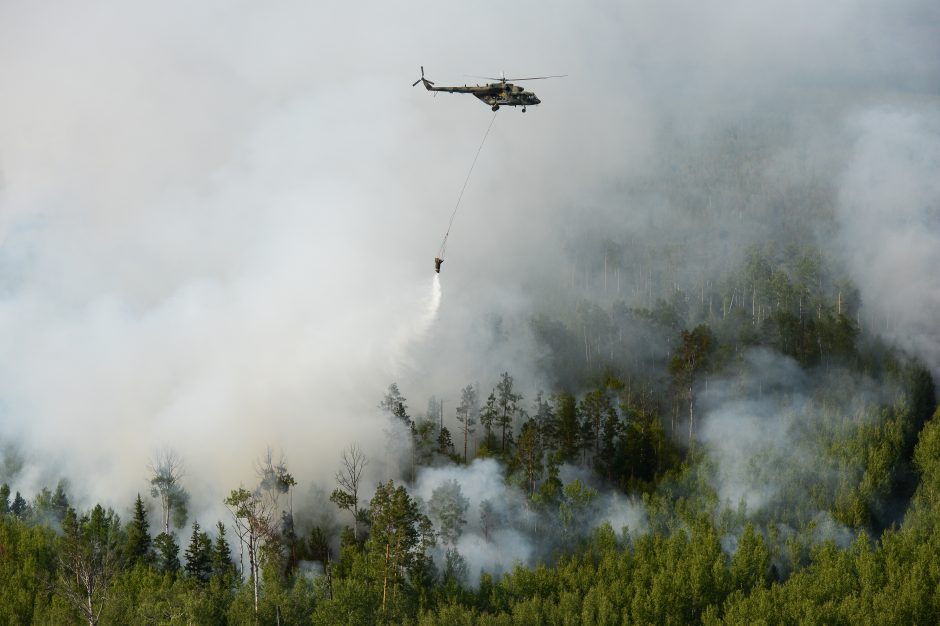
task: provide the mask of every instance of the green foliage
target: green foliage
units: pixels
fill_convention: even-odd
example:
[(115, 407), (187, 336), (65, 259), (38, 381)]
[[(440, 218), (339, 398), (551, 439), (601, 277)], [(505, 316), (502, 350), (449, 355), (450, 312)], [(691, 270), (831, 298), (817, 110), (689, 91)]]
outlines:
[(131, 565), (140, 562), (148, 562), (152, 559), (151, 550), (151, 537), (149, 533), (149, 523), (147, 519), (147, 512), (140, 494), (138, 492), (134, 506), (133, 516), (126, 529), (127, 541), (125, 549), (125, 556)]
[(430, 564), (427, 550), (435, 544), (431, 521), (419, 511), (418, 507), (402, 486), (395, 487), (393, 481), (378, 486), (370, 504), (371, 534), (366, 543), (366, 551), (374, 578), (381, 591), (381, 608), (385, 616), (401, 614), (413, 600), (414, 585), (411, 589), (406, 588), (406, 583), (415, 583)]
[(446, 480), (434, 490), (428, 502), (428, 509), (432, 520), (436, 522), (438, 533), (443, 543), (454, 546), (459, 538), (467, 521), (464, 517), (469, 505), (469, 500), (463, 496), (460, 486), (455, 480)]
[(212, 543), (207, 533), (201, 531), (199, 523), (193, 522), (191, 539), (185, 553), (186, 562), (185, 569), (186, 573), (200, 583), (207, 583), (213, 570), (212, 563)]
[(154, 539), (153, 544), (156, 551), (156, 557), (155, 562), (158, 569), (163, 572), (169, 574), (175, 574), (180, 568), (179, 554), (180, 548), (173, 534), (164, 532), (157, 535)]

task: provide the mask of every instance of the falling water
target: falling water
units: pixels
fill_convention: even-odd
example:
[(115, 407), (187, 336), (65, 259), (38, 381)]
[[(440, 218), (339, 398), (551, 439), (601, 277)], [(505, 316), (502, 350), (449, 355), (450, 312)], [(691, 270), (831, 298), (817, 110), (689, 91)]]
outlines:
[(410, 354), (412, 347), (423, 339), (435, 322), (440, 306), (442, 298), (442, 291), (439, 274), (434, 273), (430, 291), (422, 301), (422, 311), (413, 319), (412, 323), (404, 325), (393, 337), (390, 354), (391, 362), (391, 370), (393, 377), (401, 377), (406, 370), (414, 366), (411, 359)]

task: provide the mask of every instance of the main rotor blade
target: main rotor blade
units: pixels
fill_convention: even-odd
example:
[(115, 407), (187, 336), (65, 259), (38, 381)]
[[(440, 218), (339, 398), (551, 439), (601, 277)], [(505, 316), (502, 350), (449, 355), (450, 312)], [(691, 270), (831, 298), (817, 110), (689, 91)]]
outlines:
[(464, 76), (468, 77), (491, 80), (496, 81), (503, 81), (506, 79), (495, 77), (482, 76), (472, 75), (466, 75)]
[(518, 78), (509, 78), (503, 79), (506, 81), (513, 81), (532, 80), (545, 79), (561, 77), (566, 77), (569, 75), (553, 75), (549, 76), (532, 77)]

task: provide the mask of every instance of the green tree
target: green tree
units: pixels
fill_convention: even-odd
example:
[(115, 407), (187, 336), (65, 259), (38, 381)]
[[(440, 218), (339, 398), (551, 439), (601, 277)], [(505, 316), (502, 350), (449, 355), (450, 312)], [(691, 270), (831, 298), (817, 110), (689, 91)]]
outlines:
[(180, 569), (179, 552), (180, 548), (173, 534), (164, 532), (156, 536), (152, 542), (156, 551), (156, 565), (161, 572), (174, 574)]
[(534, 401), (532, 412), (532, 418), (535, 420), (538, 431), (542, 439), (542, 445), (547, 448), (556, 448), (558, 438), (556, 418), (551, 403), (544, 400), (542, 391), (539, 390)]
[(464, 517), (470, 502), (463, 496), (461, 488), (456, 480), (451, 479), (444, 482), (434, 489), (428, 503), (428, 509), (432, 520), (437, 521), (438, 533), (444, 544), (454, 546), (462, 533), (467, 520)]
[(535, 493), (536, 483), (541, 477), (543, 470), (542, 458), (543, 454), (541, 439), (537, 423), (534, 419), (529, 419), (522, 425), (518, 439), (513, 465), (519, 468), (527, 494), (531, 497)]
[(19, 520), (24, 521), (29, 517), (30, 511), (29, 504), (19, 491), (16, 491), (14, 498), (10, 507), (10, 513)]
[(480, 422), (484, 429), (484, 445), (488, 450), (492, 451), (494, 444), (493, 428), (495, 427), (498, 414), (497, 401), (495, 392), (491, 392), (480, 412)]
[(202, 583), (207, 583), (212, 572), (212, 543), (207, 533), (201, 531), (198, 521), (194, 521), (192, 527), (192, 533), (190, 542), (185, 552), (186, 563), (185, 570), (189, 576)]
[(694, 387), (698, 374), (704, 371), (708, 365), (708, 359), (714, 348), (714, 336), (707, 325), (701, 324), (691, 331), (683, 330), (680, 334), (680, 344), (673, 353), (670, 362), (669, 369), (678, 387), (687, 390), (689, 417), (689, 445), (691, 450), (693, 445), (692, 440), (694, 432), (694, 412), (693, 408), (694, 392)]
[(98, 504), (90, 513), (79, 518), (70, 506), (63, 519), (63, 534), (59, 542), (57, 576), (53, 589), (72, 606), (90, 626), (98, 624), (101, 614), (107, 603), (111, 581), (119, 569), (120, 556), (118, 546), (120, 540), (119, 519), (110, 510), (106, 511)]
[(557, 435), (558, 450), (563, 460), (569, 461), (574, 459), (578, 454), (580, 434), (580, 424), (578, 407), (576, 399), (572, 394), (561, 392), (555, 396), (555, 408), (556, 424), (555, 431)]
[(275, 541), (276, 533), (272, 523), (271, 503), (257, 492), (241, 487), (232, 491), (224, 502), (233, 516), (242, 551), (247, 549), (249, 570), (248, 579), (251, 586), (254, 604), (254, 611), (257, 615), (260, 600), (261, 578), (261, 571), (265, 553), (264, 548)]
[(468, 444), (470, 436), (475, 432), (475, 426), (479, 412), (478, 390), (472, 384), (466, 386), (461, 393), (461, 401), (456, 410), (456, 419), (462, 425), (461, 430), (463, 436), (464, 458), (464, 463), (468, 462)]
[(392, 382), (385, 395), (379, 404), (379, 407), (403, 422), (409, 428), (413, 427), (413, 423), (407, 412), (407, 406), (405, 397), (400, 393), (397, 383)]
[(234, 565), (231, 554), (231, 550), (226, 537), (226, 527), (220, 520), (217, 524), (217, 533), (212, 545), (211, 557), (212, 571), (214, 577), (228, 577), (233, 575), (234, 571)]
[(449, 429), (445, 426), (440, 429), (437, 440), (438, 450), (439, 453), (446, 456), (454, 453), (454, 444)]
[(125, 556), (131, 564), (139, 562), (148, 563), (151, 559), (151, 538), (149, 532), (149, 523), (147, 519), (147, 512), (140, 494), (138, 492), (134, 506), (133, 516), (126, 529), (127, 539), (125, 550)]
[(514, 392), (513, 387), (513, 378), (506, 372), (504, 372), (496, 388), (497, 422), (501, 430), (501, 453), (506, 454), (507, 429), (511, 438), (512, 435), (513, 419), (518, 410), (518, 403), (523, 396)]
[(749, 593), (756, 587), (763, 587), (769, 582), (770, 564), (770, 553), (761, 535), (757, 533), (753, 525), (748, 522), (738, 542), (737, 550), (732, 558), (730, 567), (731, 585), (735, 588)]
[(419, 509), (403, 487), (395, 487), (393, 480), (378, 486), (375, 495), (370, 503), (370, 518), (372, 522), (372, 531), (366, 545), (368, 554), (382, 586), (382, 610), (385, 614), (390, 602), (395, 603), (397, 593), (409, 576), (415, 576), (428, 565), (427, 550), (435, 544), (431, 521)]

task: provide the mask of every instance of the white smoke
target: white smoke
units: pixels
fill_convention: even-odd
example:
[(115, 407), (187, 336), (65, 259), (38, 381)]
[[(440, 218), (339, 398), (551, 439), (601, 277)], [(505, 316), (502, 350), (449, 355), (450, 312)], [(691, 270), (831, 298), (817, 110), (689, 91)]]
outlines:
[(940, 374), (940, 209), (940, 108), (935, 104), (907, 104), (869, 108), (851, 118), (850, 129), (856, 138), (854, 154), (842, 178), (838, 209), (842, 249), (854, 282), (859, 286), (864, 304), (862, 323), (927, 362), (935, 377)]
[[(448, 481), (456, 481), (469, 504), (465, 516), (467, 523), (455, 547), (466, 562), (471, 585), (477, 585), (481, 571), (497, 576), (509, 571), (517, 564), (531, 566), (540, 560), (551, 558), (561, 536), (542, 525), (558, 525), (557, 513), (552, 511), (538, 512), (516, 486), (506, 483), (506, 468), (493, 459), (477, 459), (466, 466), (425, 467), (421, 469), (410, 491), (423, 502), (430, 501), (433, 491)], [(572, 529), (574, 535), (583, 536), (606, 522), (619, 535), (626, 528), (632, 534), (645, 532), (647, 528), (646, 512), (640, 502), (602, 489), (585, 513), (584, 526)], [(494, 520), (487, 532), (482, 528), (480, 510), (485, 501), (491, 506)], [(567, 476), (580, 476), (582, 472), (565, 465)], [(437, 557), (442, 560), (443, 552), (439, 547)]]

